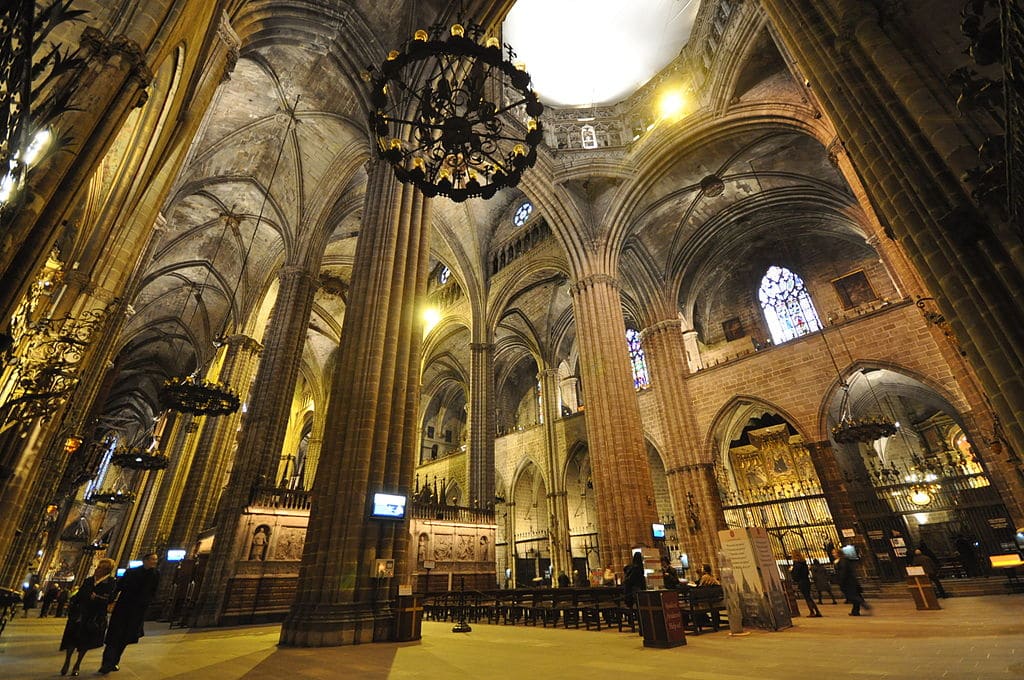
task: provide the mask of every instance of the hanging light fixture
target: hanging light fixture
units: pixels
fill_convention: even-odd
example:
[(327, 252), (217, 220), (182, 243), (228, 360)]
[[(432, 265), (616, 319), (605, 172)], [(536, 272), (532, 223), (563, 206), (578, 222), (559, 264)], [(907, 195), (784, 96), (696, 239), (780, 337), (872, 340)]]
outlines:
[[(838, 422), (831, 430), (832, 437), (835, 442), (840, 444), (853, 443), (868, 443), (896, 434), (898, 426), (883, 415), (858, 418), (853, 417), (851, 410), (850, 397), (850, 385), (842, 374), (827, 339), (825, 329), (821, 328), (821, 336), (832, 363), (836, 371), (843, 394), (840, 406), (840, 417)], [(874, 393), (869, 380), (866, 375), (864, 379), (868, 381), (868, 388)], [(876, 403), (881, 414), (881, 406), (875, 396)]]
[(536, 162), (537, 146), (544, 134), (539, 118), (544, 108), (531, 87), (530, 77), (522, 65), (513, 64), (514, 52), (507, 45), (508, 58), (504, 57), (499, 39), (487, 36), (480, 25), (455, 23), (448, 29), (440, 25), (418, 30), (401, 48), (390, 52), (384, 62), (364, 76), (371, 84), (370, 130), (379, 155), (391, 164), (399, 181), (416, 185), (428, 197), (443, 195), (458, 203), (472, 197), (492, 198), (498, 189), (517, 185), (524, 171)]
[[(216, 416), (232, 414), (242, 405), (238, 394), (227, 385), (200, 379), (199, 369), (194, 373), (184, 377), (171, 378), (164, 383), (161, 392), (161, 399), (165, 407), (171, 410), (197, 415)], [(227, 328), (238, 290), (246, 270), (248, 259), (254, 244), (288, 138), (288, 133), (295, 120), (295, 113), (300, 99), (297, 95), (294, 104), (287, 110), (289, 122), (283, 134), (278, 152), (247, 249), (241, 264), (237, 281), (229, 299), (222, 327), (214, 342), (215, 347), (220, 347), (227, 333)], [(211, 265), (216, 259), (229, 224), (235, 219), (236, 227), (241, 221), (239, 216), (230, 211), (224, 215), (225, 223), (217, 249), (211, 259)], [(206, 281), (199, 290), (196, 308), (206, 285)], [(206, 276), (208, 282), (209, 269)]]

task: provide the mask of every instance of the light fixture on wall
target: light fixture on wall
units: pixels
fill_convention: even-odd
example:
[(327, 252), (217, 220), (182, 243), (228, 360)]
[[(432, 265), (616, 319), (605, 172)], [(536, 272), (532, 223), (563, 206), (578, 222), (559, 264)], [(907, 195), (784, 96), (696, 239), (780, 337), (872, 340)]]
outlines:
[(508, 59), (503, 56), (500, 40), (487, 36), (480, 25), (456, 23), (447, 28), (439, 25), (419, 30), (399, 49), (390, 51), (383, 63), (363, 76), (371, 83), (370, 131), (379, 156), (391, 164), (398, 180), (415, 185), (428, 197), (443, 195), (458, 203), (472, 197), (492, 198), (498, 189), (517, 185), (524, 171), (535, 163), (543, 129), (539, 118), (544, 108), (532, 89), (530, 76), (521, 65), (512, 64), (515, 54), (507, 45)]

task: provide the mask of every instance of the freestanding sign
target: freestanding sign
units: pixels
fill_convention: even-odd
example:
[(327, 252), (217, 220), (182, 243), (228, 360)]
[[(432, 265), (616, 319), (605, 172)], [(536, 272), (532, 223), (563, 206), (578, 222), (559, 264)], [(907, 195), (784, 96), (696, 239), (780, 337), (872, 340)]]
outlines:
[(722, 550), (732, 567), (743, 615), (743, 624), (773, 630), (790, 627), (792, 623), (785, 591), (780, 574), (772, 553), (767, 531), (760, 527), (720, 530), (719, 535)]

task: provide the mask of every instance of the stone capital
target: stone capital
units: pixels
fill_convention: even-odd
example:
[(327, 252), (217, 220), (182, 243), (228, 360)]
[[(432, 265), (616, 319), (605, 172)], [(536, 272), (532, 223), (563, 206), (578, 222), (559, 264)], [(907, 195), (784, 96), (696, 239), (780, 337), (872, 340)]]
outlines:
[(618, 291), (620, 287), (619, 281), (610, 275), (602, 273), (596, 273), (581, 279), (570, 286), (569, 290), (571, 295), (575, 297), (585, 291), (586, 289), (595, 287), (598, 285), (606, 285)]
[(645, 340), (650, 337), (666, 332), (673, 331), (678, 333), (682, 338), (683, 328), (683, 320), (676, 318), (672, 319), (668, 319), (654, 323), (641, 331), (641, 341)]
[(300, 265), (285, 265), (278, 270), (277, 275), (279, 280), (282, 285), (286, 283), (298, 280), (305, 278), (309, 283), (314, 283), (316, 279), (315, 275), (306, 268)]
[(494, 343), (482, 343), (472, 342), (468, 345), (473, 352), (493, 352), (494, 348)]
[(714, 464), (709, 462), (704, 462), (700, 463), (688, 464), (666, 470), (666, 475), (669, 476), (682, 473), (684, 474), (696, 472), (700, 472), (706, 470), (713, 472), (714, 468)]
[(542, 380), (545, 378), (558, 379), (558, 368), (545, 368), (538, 371), (537, 376), (538, 380)]
[(262, 350), (262, 345), (254, 339), (244, 334), (234, 334), (224, 338), (224, 343), (230, 346), (234, 346), (241, 350), (247, 351), (258, 355)]
[(217, 30), (217, 37), (225, 47), (226, 53), (224, 72), (222, 76), (222, 82), (228, 80), (236, 65), (240, 54), (241, 40), (231, 25), (230, 18), (226, 12), (222, 12)]

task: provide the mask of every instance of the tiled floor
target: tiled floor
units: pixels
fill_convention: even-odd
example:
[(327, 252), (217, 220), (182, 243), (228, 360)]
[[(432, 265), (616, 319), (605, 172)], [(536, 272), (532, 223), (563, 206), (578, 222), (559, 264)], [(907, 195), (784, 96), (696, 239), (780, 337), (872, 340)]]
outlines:
[[(943, 611), (917, 612), (908, 600), (879, 600), (871, 616), (849, 618), (845, 605), (823, 605), (823, 619), (796, 618), (794, 628), (779, 632), (752, 631), (749, 636), (731, 637), (725, 632), (689, 637), (687, 646), (664, 650), (644, 648), (640, 637), (617, 632), (474, 625), (471, 634), (453, 634), (450, 623), (425, 622), (422, 642), (319, 649), (276, 648), (279, 627), (271, 625), (190, 631), (149, 623), (144, 641), (127, 649), (120, 672), (107, 677), (114, 680), (180, 678), (200, 680), (331, 678), (378, 679), (488, 679), (559, 680), (567, 678), (594, 680), (634, 678), (752, 680), (817, 677), (930, 679), (934, 678), (999, 680), (1024, 677), (1024, 595), (951, 598), (943, 601)], [(57, 677), (63, 655), (57, 651), (63, 621), (17, 618), (0, 638), (0, 680)], [(96, 677), (101, 652), (94, 650), (85, 658), (83, 677)]]

